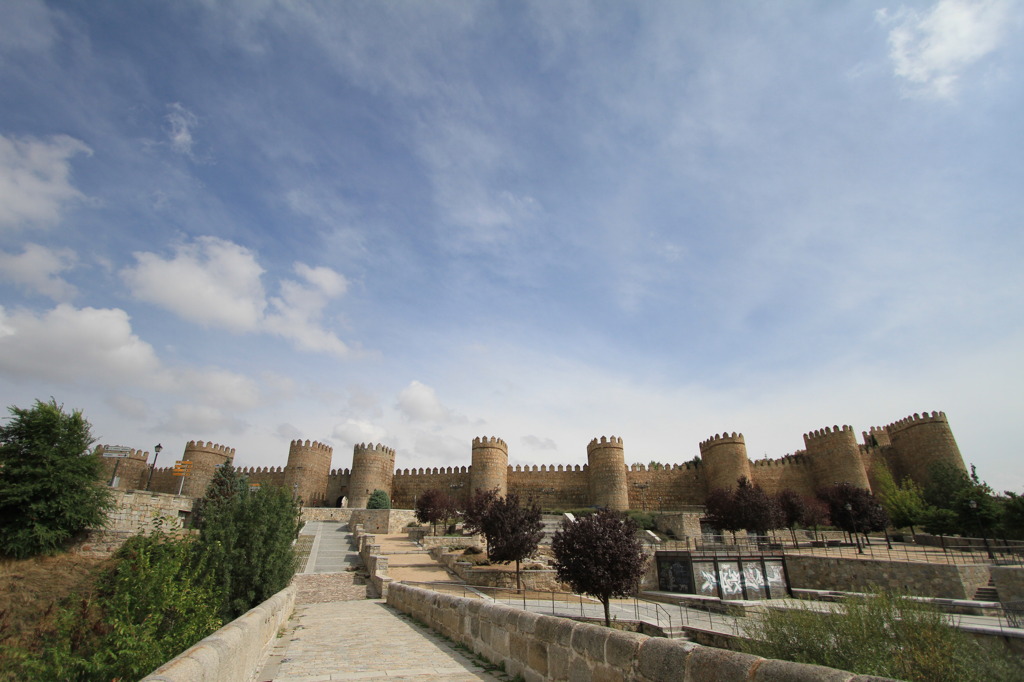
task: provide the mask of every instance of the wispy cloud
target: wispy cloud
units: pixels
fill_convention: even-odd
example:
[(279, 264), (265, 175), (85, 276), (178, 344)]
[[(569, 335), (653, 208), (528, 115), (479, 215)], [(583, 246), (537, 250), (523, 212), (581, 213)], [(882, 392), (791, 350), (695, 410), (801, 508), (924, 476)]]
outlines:
[(942, 0), (925, 12), (902, 8), (892, 13), (885, 9), (877, 10), (876, 19), (881, 26), (889, 27), (890, 57), (893, 63), (895, 75), (904, 80), (908, 94), (944, 99), (953, 98), (957, 94), (961, 77), (975, 64), (998, 49), (1006, 36), (1006, 27), (1011, 15), (1012, 4), (1004, 0)]
[(20, 256), (0, 251), (0, 276), (57, 301), (66, 301), (77, 295), (77, 289), (62, 278), (59, 274), (72, 268), (77, 260), (75, 253), (69, 249), (52, 249), (32, 243), (26, 243)]
[(0, 134), (0, 229), (47, 226), (54, 224), (60, 220), (63, 208), (71, 202), (84, 200), (84, 195), (71, 184), (71, 159), (78, 154), (91, 155), (91, 149), (80, 141), (65, 135), (58, 135), (43, 139), (32, 137), (21, 138), (9, 137)]
[(167, 125), (166, 131), (168, 138), (168, 142), (172, 150), (189, 158), (195, 160), (193, 149), (195, 143), (193, 132), (199, 122), (198, 117), (188, 109), (179, 103), (168, 104), (169, 113), (164, 117)]

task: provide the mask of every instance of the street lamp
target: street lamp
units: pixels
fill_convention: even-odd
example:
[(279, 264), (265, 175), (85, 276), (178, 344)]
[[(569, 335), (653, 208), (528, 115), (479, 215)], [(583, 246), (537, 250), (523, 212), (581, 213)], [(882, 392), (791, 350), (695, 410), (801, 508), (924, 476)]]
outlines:
[(154, 448), (154, 456), (152, 464), (151, 462), (150, 472), (149, 476), (147, 480), (146, 491), (150, 491), (150, 486), (158, 456), (162, 450), (162, 446), (159, 442)]
[(852, 512), (853, 508), (850, 502), (848, 502), (843, 506), (849, 515), (854, 529), (854, 536), (857, 548), (859, 554), (864, 554), (863, 549), (860, 542), (858, 525), (855, 517)]
[(987, 540), (987, 536), (981, 523), (980, 516), (977, 511), (978, 506), (976, 500), (970, 499), (968, 503), (982, 536), (988, 557), (991, 559), (995, 558)]

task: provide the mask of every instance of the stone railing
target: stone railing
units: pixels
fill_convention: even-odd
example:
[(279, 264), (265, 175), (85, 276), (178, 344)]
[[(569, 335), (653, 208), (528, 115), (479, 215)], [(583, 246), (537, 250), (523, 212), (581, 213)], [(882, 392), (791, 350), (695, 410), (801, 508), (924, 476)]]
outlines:
[(202, 640), (163, 665), (144, 678), (144, 682), (247, 682), (255, 677), (278, 632), (293, 612), (297, 588), (290, 586), (283, 590)]
[(365, 532), (361, 523), (349, 526), (353, 536), (356, 541), (360, 557), (369, 575), (369, 579), (373, 587), (382, 598), (387, 598), (389, 587), (393, 579), (388, 576), (388, 557), (380, 553), (380, 545), (376, 543), (376, 536)]
[(601, 679), (627, 679), (637, 682), (665, 682), (681, 680), (715, 680), (719, 682), (806, 682), (810, 680), (827, 680), (831, 682), (880, 682), (882, 678), (859, 675), (818, 666), (766, 659), (747, 654), (697, 645), (691, 642), (654, 637), (611, 629), (558, 617), (532, 613), (506, 606), (434, 592), (396, 582), (389, 591), (387, 604), (412, 616), (453, 641), (504, 668), (507, 674), (531, 680)]

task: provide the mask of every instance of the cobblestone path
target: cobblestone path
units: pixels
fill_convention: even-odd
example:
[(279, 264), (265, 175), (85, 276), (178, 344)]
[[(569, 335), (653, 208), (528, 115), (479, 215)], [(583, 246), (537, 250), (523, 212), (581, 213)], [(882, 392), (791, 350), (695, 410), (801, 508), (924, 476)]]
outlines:
[(257, 682), (321, 682), (337, 680), (451, 680), (457, 682), (481, 680), (511, 680), (500, 671), (489, 670), (470, 653), (456, 649), (453, 644), (389, 607), (380, 600), (355, 601), (322, 603), (297, 606), (282, 636), (278, 638), (261, 672), (256, 678)]

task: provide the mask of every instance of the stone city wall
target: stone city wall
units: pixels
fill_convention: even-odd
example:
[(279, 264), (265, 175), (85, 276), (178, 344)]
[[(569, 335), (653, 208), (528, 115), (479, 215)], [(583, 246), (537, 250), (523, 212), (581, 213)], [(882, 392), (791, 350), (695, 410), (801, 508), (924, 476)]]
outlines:
[(290, 586), (218, 630), (161, 666), (144, 678), (143, 682), (249, 682), (257, 673), (279, 630), (291, 615), (295, 606), (296, 587)]
[(797, 589), (812, 589), (857, 592), (866, 592), (879, 588), (905, 592), (919, 596), (971, 600), (977, 588), (986, 585), (990, 576), (989, 567), (984, 565), (950, 565), (865, 559), (835, 558), (786, 554), (786, 568), (791, 587)]
[(154, 492), (112, 490), (116, 506), (108, 515), (108, 522), (105, 530), (133, 534), (147, 534), (155, 530), (158, 525), (165, 531), (182, 529), (190, 515), (194, 501), (192, 498)]
[(1018, 602), (1024, 603), (1024, 566), (992, 566), (991, 575), (1001, 603)]
[(693, 682), (711, 680), (718, 682), (806, 682), (810, 680), (824, 680), (830, 682), (878, 682), (881, 678), (862, 676), (823, 667), (765, 659), (747, 654), (701, 646), (691, 642), (652, 637), (558, 617), (526, 612), (511, 607), (429, 591), (396, 582), (389, 590), (387, 600), (389, 605), (417, 619), (456, 643), (463, 645), (495, 664), (503, 666), (508, 675), (521, 677), (528, 682), (575, 679), (612, 680), (630, 680), (634, 682)]

